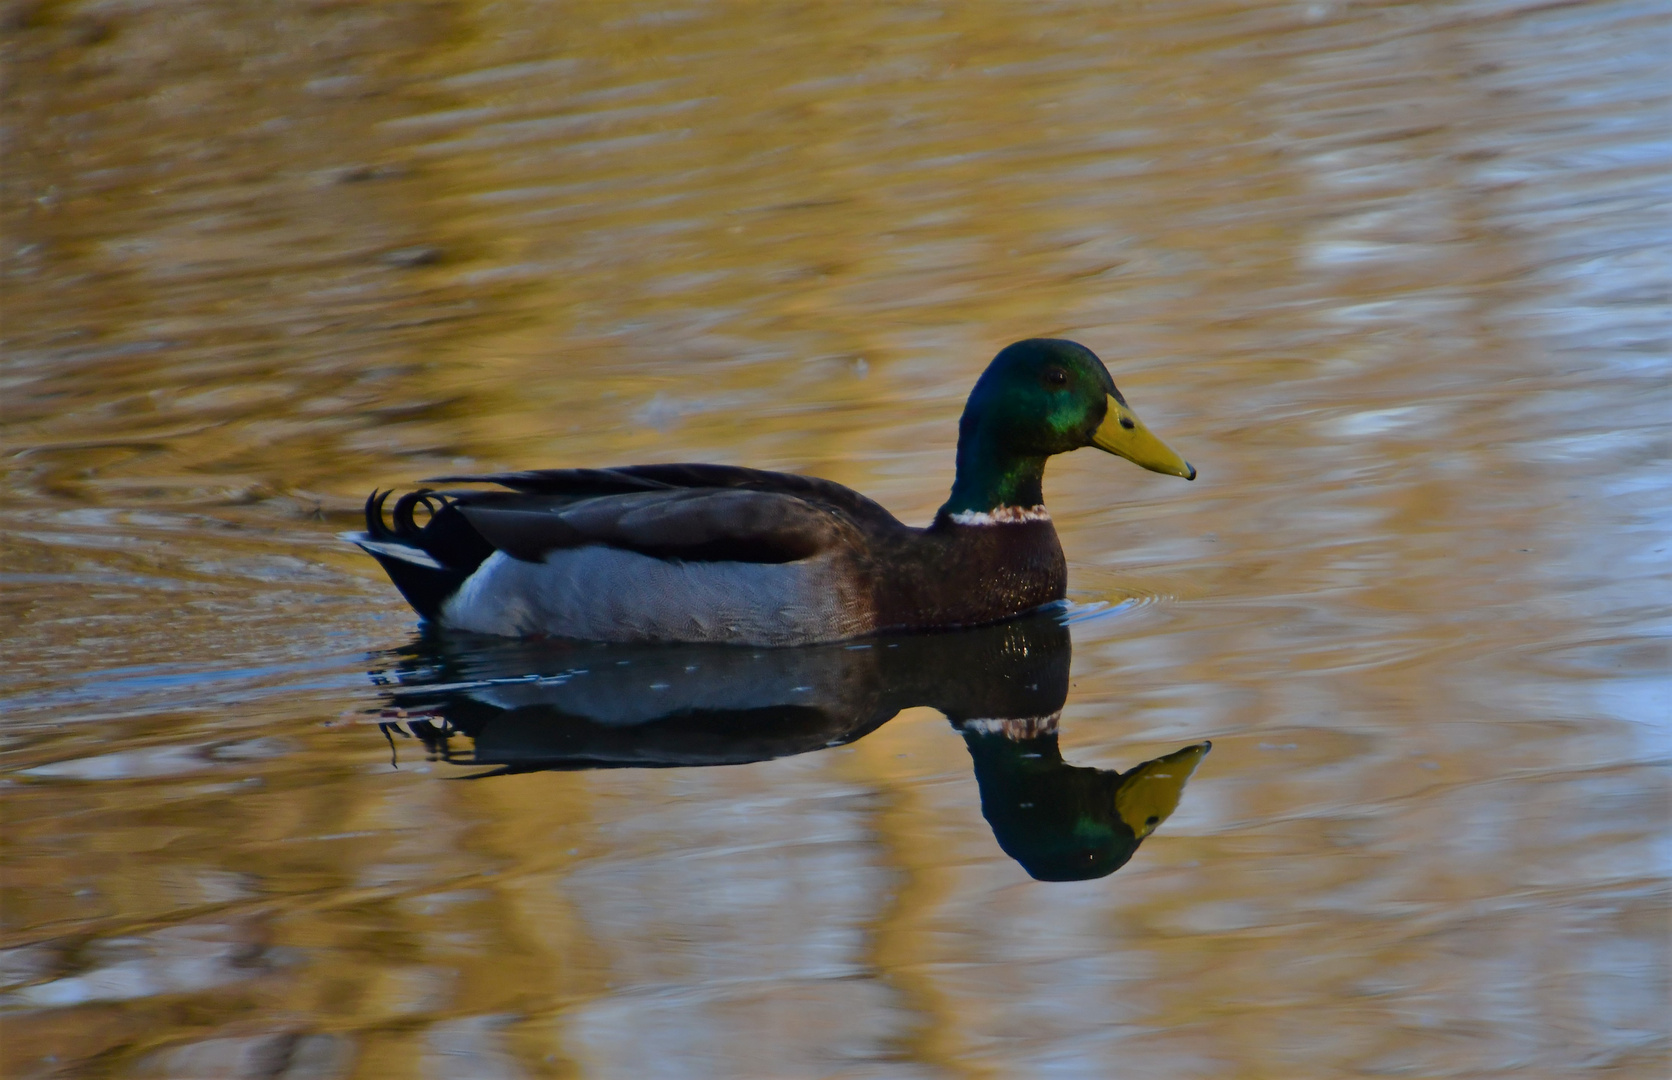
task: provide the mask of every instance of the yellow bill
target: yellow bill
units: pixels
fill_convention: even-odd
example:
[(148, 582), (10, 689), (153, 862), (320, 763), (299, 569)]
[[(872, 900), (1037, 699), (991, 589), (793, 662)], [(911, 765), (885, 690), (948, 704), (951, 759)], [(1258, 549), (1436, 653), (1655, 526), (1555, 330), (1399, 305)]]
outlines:
[(1211, 748), (1211, 742), (1202, 742), (1140, 765), (1124, 776), (1115, 795), (1116, 812), (1139, 840), (1145, 838), (1170, 816), (1177, 807), (1185, 785), (1201, 760)]
[(1109, 394), (1106, 416), (1093, 435), (1092, 445), (1113, 454), (1123, 457), (1148, 470), (1195, 480), (1197, 470), (1175, 451), (1151, 432), (1126, 404)]

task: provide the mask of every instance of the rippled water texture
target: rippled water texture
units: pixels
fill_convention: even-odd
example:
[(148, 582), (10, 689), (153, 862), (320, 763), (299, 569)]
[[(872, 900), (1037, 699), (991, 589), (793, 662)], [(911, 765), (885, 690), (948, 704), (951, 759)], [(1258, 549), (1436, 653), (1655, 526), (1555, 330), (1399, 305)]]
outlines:
[[(1672, 19), (1650, 2), (900, 4), (160, 3), (7, 3), (4, 36), (4, 844), (0, 1072), (9, 1077), (1244, 1077), (1668, 1075), (1672, 372), (1667, 339)], [(1067, 675), (1056, 729), (1018, 704), (961, 727), (957, 709), (1017, 652), (960, 652), (922, 686), (861, 652), (755, 674), (431, 643), (372, 561), (338, 541), (368, 490), (461, 470), (705, 459), (814, 473), (857, 487), (918, 524), (945, 498), (961, 400), (998, 346), (1032, 335), (1070, 336), (1098, 350), (1145, 421), (1202, 469), (1193, 485), (1089, 452), (1054, 461), (1045, 485), (1070, 561), (1070, 639), (1029, 655)], [(1033, 780), (1062, 769), (1091, 788), (1210, 739), (1174, 812), (1112, 876), (1063, 883), (1030, 877), (1027, 843), (1115, 844), (1122, 825), (1053, 805), (1068, 833), (1034, 830)], [(667, 727), (645, 703), (658, 684), (701, 704), (713, 728)]]

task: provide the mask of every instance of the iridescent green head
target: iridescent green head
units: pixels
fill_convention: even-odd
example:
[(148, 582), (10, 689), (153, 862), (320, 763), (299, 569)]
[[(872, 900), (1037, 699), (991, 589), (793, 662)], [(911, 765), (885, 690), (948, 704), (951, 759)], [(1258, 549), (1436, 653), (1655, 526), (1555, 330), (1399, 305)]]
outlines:
[(1154, 471), (1194, 479), (1196, 470), (1145, 428), (1127, 404), (1100, 359), (1091, 350), (1075, 342), (1057, 339), (1028, 339), (1006, 347), (991, 362), (970, 393), (960, 424), (956, 478), (951, 497), (940, 513), (987, 512), (1003, 507), (1031, 508), (1042, 504), (1041, 481), (1046, 458), (1092, 445)]

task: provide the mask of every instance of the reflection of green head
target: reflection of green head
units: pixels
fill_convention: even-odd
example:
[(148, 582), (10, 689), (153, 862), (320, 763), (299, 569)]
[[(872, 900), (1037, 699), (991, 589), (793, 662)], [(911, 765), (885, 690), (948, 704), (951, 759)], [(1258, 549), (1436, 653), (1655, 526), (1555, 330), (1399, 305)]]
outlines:
[[(977, 723), (961, 728), (974, 762), (984, 813), (1001, 848), (1039, 881), (1084, 880), (1108, 875), (1126, 864), (1142, 841), (1174, 812), (1187, 781), (1212, 744), (1204, 741), (1141, 764), (1125, 773), (1069, 765), (1062, 760), (1055, 729), (1034, 735), (1012, 721), (1001, 726)], [(1006, 728), (1021, 738), (1007, 736)]]

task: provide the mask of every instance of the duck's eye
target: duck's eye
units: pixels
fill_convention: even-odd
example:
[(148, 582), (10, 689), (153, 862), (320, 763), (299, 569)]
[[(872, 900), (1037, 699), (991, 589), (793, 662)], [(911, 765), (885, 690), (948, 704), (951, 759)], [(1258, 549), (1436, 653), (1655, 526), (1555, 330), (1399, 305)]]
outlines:
[(1042, 377), (1044, 384), (1049, 387), (1058, 388), (1066, 386), (1068, 381), (1067, 371), (1058, 367), (1052, 367), (1046, 369)]

